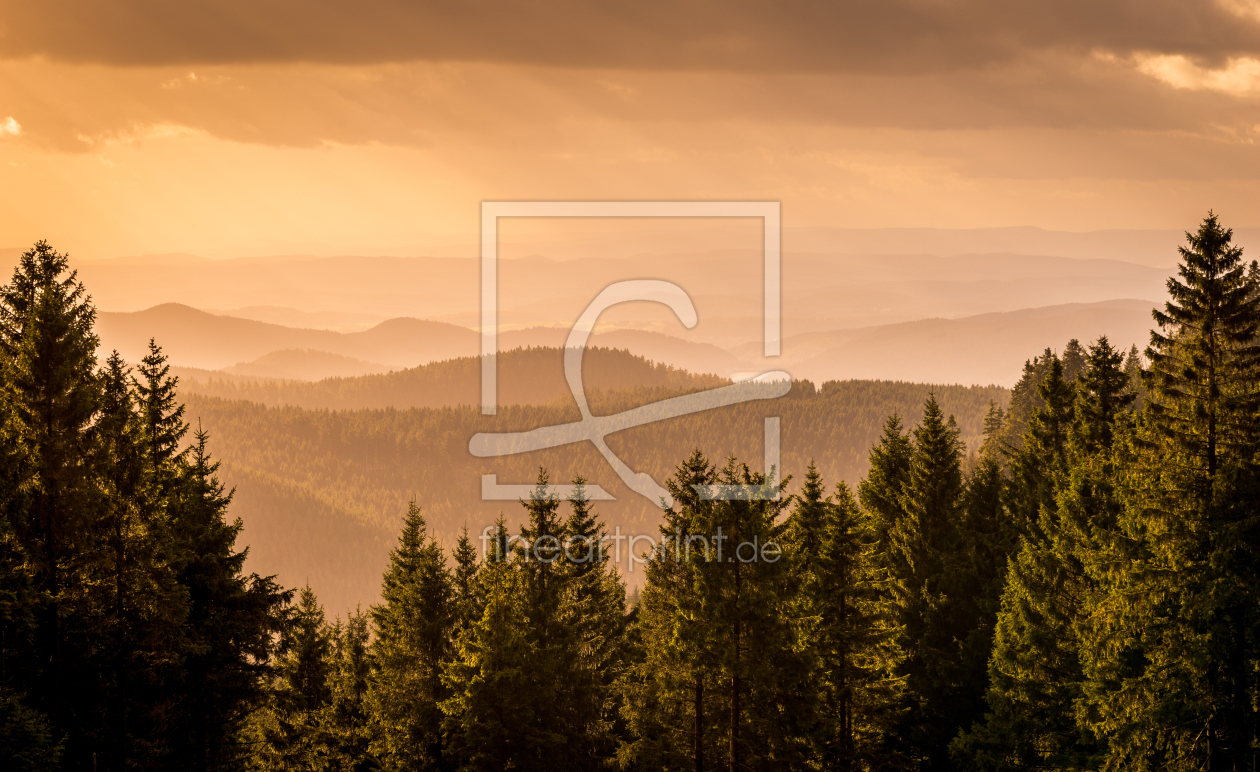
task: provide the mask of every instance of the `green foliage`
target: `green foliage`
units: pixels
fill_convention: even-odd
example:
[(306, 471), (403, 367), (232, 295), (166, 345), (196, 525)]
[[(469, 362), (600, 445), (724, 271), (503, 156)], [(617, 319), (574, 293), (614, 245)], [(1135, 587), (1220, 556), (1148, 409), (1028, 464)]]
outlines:
[(225, 522), (227, 501), (200, 433), (192, 459), (177, 451), (184, 429), (164, 361), (156, 348), (145, 364), (145, 385), (138, 385), (116, 353), (97, 370), (93, 307), (66, 258), (41, 241), (22, 256), (11, 282), (0, 290), (0, 476), (0, 642), (0, 711), (4, 714), (0, 745), (6, 767), (198, 770), (239, 766), (244, 755), (238, 741), (247, 716), (264, 698), (269, 666), (287, 595), (268, 580), (242, 575), (244, 553), (233, 550), (240, 526)]
[(451, 629), (455, 619), (452, 580), (440, 545), (428, 535), (427, 524), (413, 500), (382, 585), (382, 603), (371, 610), (376, 636), (373, 651), (375, 666), (368, 695), (372, 713), (380, 727), (371, 748), (389, 770), (435, 770), (445, 768), (439, 703), (448, 696), (442, 678), (443, 663), (449, 659)]
[(559, 749), (560, 741), (538, 718), (549, 706), (540, 704), (540, 690), (551, 687), (540, 680), (538, 648), (530, 629), (525, 578), (516, 565), (508, 561), (488, 563), (482, 570), (480, 579), (485, 599), (485, 612), (460, 638), (454, 659), (447, 665), (445, 683), (452, 696), (441, 704), (445, 731), (454, 752), (462, 761), (462, 770), (538, 769), (543, 765), (543, 751)]
[(1110, 538), (1097, 549), (1098, 591), (1088, 601), (1082, 653), (1086, 678), (1081, 721), (1105, 741), (1105, 768), (1249, 769), (1254, 766), (1256, 739), (1257, 666), (1260, 662), (1255, 609), (1260, 601), (1256, 556), (1260, 540), (1260, 476), (1256, 465), (1260, 436), (1260, 285), (1215, 215), (1209, 214), (1196, 233), (1188, 234), (1178, 275), (1167, 283), (1172, 300), (1153, 316), (1163, 332), (1152, 332), (1147, 378), (1147, 413), (1116, 476), (1120, 512)]
[[(863, 513), (849, 488), (843, 482), (837, 485), (835, 500), (821, 500), (821, 480), (805, 485), (790, 522), (796, 535), (787, 543), (801, 583), (797, 603), (801, 626), (797, 645), (812, 661), (812, 682), (817, 685), (816, 726), (811, 757), (818, 768), (843, 770), (884, 769), (904, 767), (906, 761), (892, 731), (902, 719), (905, 679), (897, 676), (904, 655), (899, 646), (886, 571), (879, 567), (870, 518)], [(821, 523), (814, 512), (821, 510)]]

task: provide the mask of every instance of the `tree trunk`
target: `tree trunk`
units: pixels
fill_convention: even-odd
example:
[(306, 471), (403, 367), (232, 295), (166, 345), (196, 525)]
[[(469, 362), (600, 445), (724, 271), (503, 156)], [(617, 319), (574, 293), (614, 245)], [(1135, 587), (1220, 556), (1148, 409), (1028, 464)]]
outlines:
[(735, 618), (733, 627), (734, 659), (731, 678), (729, 731), (729, 772), (736, 772), (738, 767), (738, 742), (740, 707), (739, 703), (741, 654), (740, 648), (741, 642), (741, 624), (739, 604), (741, 577), (739, 567), (735, 566)]
[(704, 767), (703, 754), (704, 709), (703, 702), (703, 682), (701, 676), (696, 676), (694, 690), (694, 759), (696, 772), (703, 772)]

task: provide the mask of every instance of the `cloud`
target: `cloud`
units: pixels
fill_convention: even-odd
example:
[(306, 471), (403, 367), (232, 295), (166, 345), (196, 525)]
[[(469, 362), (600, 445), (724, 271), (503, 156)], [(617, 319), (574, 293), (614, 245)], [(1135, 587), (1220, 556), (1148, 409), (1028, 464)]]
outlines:
[(1237, 17), (1253, 21), (1260, 21), (1260, 0), (1217, 0), (1218, 4), (1226, 11), (1233, 14)]
[[(1080, 61), (1064, 55), (1047, 55), (1015, 67), (944, 74), (890, 76), (836, 73), (768, 74), (565, 69), (470, 63), (421, 63), (351, 66), (297, 64), (208, 66), (195, 71), (196, 81), (179, 68), (126, 68), (34, 62), (0, 62), (0, 103), (22, 117), (25, 140), (71, 152), (93, 151), (100, 139), (135, 136), (135, 126), (173, 125), (194, 128), (219, 139), (274, 146), (319, 147), (325, 144), (376, 144), (422, 148), (454, 142), (561, 152), (569, 132), (583, 135), (588, 127), (619, 127), (632, 137), (677, 132), (684, 126), (722, 136), (734, 124), (754, 126), (771, 137), (791, 127), (862, 127), (938, 131), (1034, 127), (1060, 129), (1215, 132), (1222, 126), (1254, 126), (1258, 121), (1250, 104), (1215, 91), (1173, 90), (1133, 68), (1092, 58)], [(655, 153), (676, 143), (654, 139), (644, 152)]]
[(165, 89), (182, 88), (182, 87), (198, 85), (221, 85), (230, 79), (223, 76), (212, 76), (208, 77), (204, 75), (199, 76), (194, 72), (189, 72), (188, 74), (172, 78), (161, 83), (161, 87)]
[(0, 137), (6, 136), (17, 136), (21, 135), (21, 125), (11, 116), (0, 122)]
[(1229, 59), (1224, 67), (1214, 68), (1200, 66), (1187, 57), (1179, 55), (1138, 55), (1133, 58), (1138, 70), (1178, 89), (1215, 91), (1235, 96), (1252, 96), (1260, 94), (1260, 59), (1252, 57), (1240, 57)]
[(980, 68), (1021, 60), (1028, 52), (1101, 50), (1209, 57), (1260, 55), (1260, 26), (1254, 21), (1255, 0), (895, 0), (548, 0), (313, 0), (115, 0), (1, 0), (0, 56), (133, 66), (284, 62), (355, 64), (413, 61), (478, 61), (568, 67), (761, 72), (773, 71), (905, 74)]

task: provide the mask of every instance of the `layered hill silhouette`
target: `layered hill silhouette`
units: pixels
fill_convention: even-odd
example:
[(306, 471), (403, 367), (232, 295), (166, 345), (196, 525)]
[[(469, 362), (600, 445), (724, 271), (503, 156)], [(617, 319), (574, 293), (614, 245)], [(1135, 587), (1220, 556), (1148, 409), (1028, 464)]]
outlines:
[[(472, 328), (479, 324), (479, 261), (472, 258), (331, 257), (287, 256), (210, 261), (192, 256), (161, 256), (75, 263), (101, 309), (132, 312), (170, 301), (202, 309), (241, 309), (239, 315), (285, 325), (356, 329), (375, 320), (402, 317), (432, 319)], [(1121, 261), (1003, 253), (935, 255), (929, 254), (838, 254), (786, 252), (782, 266), (782, 304), (786, 334), (909, 321), (933, 316), (956, 317), (1023, 308), (1120, 298), (1163, 299), (1165, 270)], [(500, 323), (512, 327), (568, 325), (610, 283), (632, 278), (654, 278), (675, 282), (691, 295), (699, 311), (700, 325), (685, 331), (664, 307), (647, 303), (609, 309), (604, 318), (611, 324), (649, 329), (692, 340), (733, 346), (759, 335), (763, 266), (760, 251), (749, 249), (708, 252), (647, 254), (629, 258), (554, 259), (531, 257), (499, 260)], [(162, 281), (153, 281), (154, 261), (160, 262)], [(1170, 239), (1168, 249), (1173, 256), (1177, 239)]]
[[(223, 371), (229, 374), (306, 380), (381, 372), (454, 358), (478, 355), (481, 337), (476, 331), (446, 323), (404, 318), (386, 320), (365, 331), (344, 333), (328, 330), (296, 328), (205, 312), (172, 302), (132, 313), (101, 312), (98, 323), (102, 351), (116, 349), (130, 362), (143, 357), (150, 338), (156, 338), (173, 363), (183, 367)], [(726, 376), (752, 367), (715, 345), (692, 342), (655, 332), (629, 329), (595, 333), (590, 345), (631, 350), (654, 361), (695, 372), (710, 372)], [(569, 328), (535, 327), (499, 333), (500, 351), (531, 347), (562, 347), (568, 338)]]
[[(911, 381), (938, 380), (943, 382), (1014, 385), (1028, 354), (1048, 348), (1061, 351), (1065, 342), (1074, 338), (1086, 344), (1105, 334), (1112, 345), (1126, 350), (1135, 343), (1141, 350), (1149, 342), (1152, 302), (1141, 300), (1115, 300), (1088, 304), (1071, 304), (951, 319), (926, 319), (899, 324), (789, 336), (783, 340), (783, 368), (792, 373), (815, 380), (883, 378)], [(759, 353), (760, 343), (738, 346), (734, 352), (751, 359)]]
[(144, 355), (150, 338), (156, 337), (173, 363), (184, 366), (211, 369), (231, 367), (281, 350), (314, 350), (386, 365), (409, 367), (426, 362), (468, 355), (477, 351), (479, 336), (473, 330), (446, 323), (406, 318), (390, 319), (362, 332), (342, 333), (327, 330), (305, 329), (212, 314), (176, 303), (167, 303), (134, 313), (103, 312), (99, 314), (97, 328), (104, 350), (116, 349), (129, 361), (136, 361)]
[(284, 349), (269, 353), (255, 360), (237, 364), (219, 371), (226, 374), (292, 380), (313, 381), (331, 377), (351, 377), (392, 371), (400, 368), (322, 351), (305, 349)]
[[(776, 368), (815, 382), (850, 378), (1014, 385), (1027, 352), (1057, 347), (1073, 337), (1088, 343), (1104, 333), (1116, 346), (1145, 345), (1149, 336), (1151, 300), (1112, 300), (1093, 303), (1075, 303), (950, 319), (942, 318), (786, 335), (780, 359), (762, 359), (761, 318), (731, 321), (733, 326), (746, 323), (751, 341), (729, 349), (652, 330), (618, 329), (595, 332), (590, 346), (622, 349), (666, 366), (728, 378)], [(135, 313), (101, 312), (99, 326), (103, 351), (116, 348), (131, 362), (145, 354), (150, 337), (156, 337), (175, 365), (254, 377), (309, 380), (384, 372), (479, 354), (481, 336), (473, 330), (449, 323), (403, 318), (388, 320), (360, 333), (304, 329), (211, 314), (177, 304), (166, 304)], [(570, 330), (559, 327), (531, 327), (499, 333), (500, 352), (529, 347), (563, 347)]]
[[(461, 357), (385, 374), (327, 378), (316, 382), (244, 377), (232, 372), (225, 378), (211, 371), (175, 368), (182, 391), (276, 406), (295, 406), (310, 409), (357, 410), (367, 408), (429, 408), (480, 404), (481, 357)], [(635, 389), (682, 392), (713, 388), (730, 382), (714, 375), (694, 374), (651, 361), (622, 350), (596, 347), (587, 349), (583, 358), (583, 378), (587, 394), (603, 391)], [(537, 405), (572, 399), (565, 377), (563, 349), (554, 348), (526, 348), (502, 352), (497, 359), (499, 404)]]

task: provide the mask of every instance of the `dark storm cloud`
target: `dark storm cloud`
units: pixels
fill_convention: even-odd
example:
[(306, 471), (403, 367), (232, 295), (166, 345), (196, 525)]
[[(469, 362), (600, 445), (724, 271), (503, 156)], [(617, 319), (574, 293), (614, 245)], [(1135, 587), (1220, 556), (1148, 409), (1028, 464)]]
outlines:
[(0, 56), (125, 65), (179, 65), (301, 61), (331, 63), (367, 63), (424, 60), (486, 61), (559, 66), (756, 71), (783, 70), (903, 74), (1002, 65), (1035, 50), (1084, 53), (1094, 50), (1183, 54), (1213, 63), (1227, 56), (1260, 53), (1260, 6), (1251, 0), (862, 0), (843, 2), (783, 0), (182, 0), (0, 0)]

